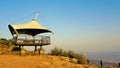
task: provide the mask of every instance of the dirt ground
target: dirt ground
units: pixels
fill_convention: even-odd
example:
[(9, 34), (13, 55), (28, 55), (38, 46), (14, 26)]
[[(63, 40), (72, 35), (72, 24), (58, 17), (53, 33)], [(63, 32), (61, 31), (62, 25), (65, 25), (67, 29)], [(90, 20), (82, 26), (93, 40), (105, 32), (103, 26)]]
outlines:
[(90, 65), (83, 65), (71, 63), (67, 60), (67, 58), (59, 56), (54, 56), (46, 55), (32, 56), (26, 56), (12, 55), (0, 55), (0, 68), (97, 68), (97, 67)]

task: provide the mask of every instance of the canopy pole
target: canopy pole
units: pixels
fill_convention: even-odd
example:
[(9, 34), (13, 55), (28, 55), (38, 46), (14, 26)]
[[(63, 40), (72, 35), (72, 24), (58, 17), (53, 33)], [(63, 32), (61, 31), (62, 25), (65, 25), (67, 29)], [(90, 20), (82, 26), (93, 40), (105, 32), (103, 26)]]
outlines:
[(34, 18), (34, 20), (37, 20), (39, 13), (37, 10), (36, 13), (34, 14), (36, 14)]

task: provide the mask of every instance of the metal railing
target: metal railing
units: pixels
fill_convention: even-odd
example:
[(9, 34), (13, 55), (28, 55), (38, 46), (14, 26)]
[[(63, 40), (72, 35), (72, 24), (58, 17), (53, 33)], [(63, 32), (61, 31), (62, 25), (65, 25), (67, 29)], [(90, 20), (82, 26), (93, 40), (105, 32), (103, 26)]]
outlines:
[(35, 37), (31, 36), (33, 37), (28, 39), (25, 35), (24, 37), (20, 38), (22, 37), (17, 37), (17, 39), (13, 41), (17, 44), (35, 44), (46, 45), (50, 44), (50, 36), (39, 36)]

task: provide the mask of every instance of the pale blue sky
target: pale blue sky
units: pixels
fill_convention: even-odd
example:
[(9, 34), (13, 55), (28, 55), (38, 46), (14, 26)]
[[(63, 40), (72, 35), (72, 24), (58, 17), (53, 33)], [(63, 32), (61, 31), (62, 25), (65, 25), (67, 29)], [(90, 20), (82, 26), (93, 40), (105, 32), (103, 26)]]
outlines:
[(102, 52), (119, 52), (120, 50), (120, 0), (0, 0), (0, 24), (1, 22), (0, 29), (0, 38), (12, 38), (8, 28), (8, 24), (18, 24), (26, 22), (32, 20), (35, 14), (34, 13), (35, 11), (39, 11), (40, 13), (38, 20), (40, 24), (41, 24), (52, 30), (55, 34), (51, 36), (52, 38), (52, 42), (51, 46), (45, 46), (46, 49), (49, 50), (54, 47), (56, 46), (65, 49), (71, 49), (77, 51), (75, 52), (92, 53), (97, 52), (95, 53)]

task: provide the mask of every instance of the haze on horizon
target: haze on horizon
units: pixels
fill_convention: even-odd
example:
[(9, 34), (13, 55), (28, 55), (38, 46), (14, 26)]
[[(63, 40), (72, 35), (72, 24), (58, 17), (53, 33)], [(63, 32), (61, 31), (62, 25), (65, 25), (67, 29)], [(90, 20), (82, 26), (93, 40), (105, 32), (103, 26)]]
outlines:
[[(0, 10), (1, 8), (0, 19), (1, 24), (0, 27), (0, 38), (5, 38), (9, 39), (12, 38), (12, 37), (8, 28), (8, 24), (17, 24), (24, 23), (30, 21), (34, 18), (34, 13), (35, 11), (39, 11), (40, 13), (38, 20), (40, 24), (45, 26), (45, 27), (50, 29), (56, 34), (52, 35), (51, 34), (52, 44), (48, 46), (45, 46), (45, 49), (48, 51), (55, 47), (55, 46), (58, 47), (68, 50), (69, 49), (73, 50), (76, 52), (90, 53), (109, 52), (120, 52), (120, 0), (1, 0), (0, 3)], [(24, 17), (28, 17), (26, 18), (24, 20)]]

